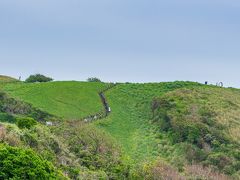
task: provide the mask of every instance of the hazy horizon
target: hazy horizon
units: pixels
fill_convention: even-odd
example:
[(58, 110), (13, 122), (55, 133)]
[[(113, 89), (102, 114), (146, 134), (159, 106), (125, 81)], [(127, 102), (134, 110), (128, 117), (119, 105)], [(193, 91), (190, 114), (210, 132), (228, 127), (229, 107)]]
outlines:
[(236, 0), (202, 0), (197, 1), (185, 0), (181, 1), (173, 0), (166, 1), (160, 0), (134, 0), (130, 1), (124, 0), (105, 0), (101, 1), (93, 0), (54, 0), (50, 1), (44, 0), (38, 0), (34, 1), (26, 0), (19, 1), (15, 0), (1, 0), (0, 5), (0, 57), (1, 69), (0, 73), (18, 78), (20, 75), (24, 79), (31, 74), (40, 73), (50, 76), (57, 80), (85, 80), (89, 77), (96, 77), (109, 82), (157, 82), (178, 80), (203, 82), (208, 81), (213, 84), (221, 81), (226, 86), (240, 87), (240, 72), (238, 68), (240, 64), (240, 53), (239, 49), (240, 41), (240, 2)]

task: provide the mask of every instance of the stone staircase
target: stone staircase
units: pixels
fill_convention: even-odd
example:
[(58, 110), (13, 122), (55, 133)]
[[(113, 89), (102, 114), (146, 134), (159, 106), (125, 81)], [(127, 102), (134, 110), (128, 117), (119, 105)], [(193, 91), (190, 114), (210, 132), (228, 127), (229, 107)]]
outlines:
[(100, 91), (98, 93), (101, 99), (101, 101), (104, 107), (104, 110), (101, 111), (95, 114), (93, 114), (83, 118), (82, 119), (83, 122), (88, 123), (101, 119), (105, 118), (111, 113), (111, 109), (105, 96), (104, 93), (109, 90), (115, 87), (118, 84), (112, 83), (110, 83), (107, 87)]

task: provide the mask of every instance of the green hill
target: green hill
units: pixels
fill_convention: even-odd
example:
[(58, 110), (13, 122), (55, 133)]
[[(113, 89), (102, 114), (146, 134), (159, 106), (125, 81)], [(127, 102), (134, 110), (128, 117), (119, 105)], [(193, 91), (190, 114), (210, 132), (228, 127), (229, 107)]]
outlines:
[(4, 82), (2, 83), (11, 82), (15, 82), (19, 80), (16, 79), (8, 76), (0, 75), (0, 83)]
[[(96, 114), (104, 108), (98, 93), (109, 85), (102, 83), (72, 82), (51, 82), (49, 83), (35, 83), (31, 84), (19, 83), (5, 84), (2, 89), (10, 96), (18, 100), (32, 104), (36, 108), (49, 113), (58, 117), (62, 117), (65, 121), (59, 122), (57, 126), (50, 127), (49, 136), (54, 136), (63, 147), (65, 153), (72, 156), (66, 158), (73, 159), (78, 158), (78, 165), (70, 164), (75, 167), (79, 165), (87, 168), (87, 176), (96, 173), (98, 177), (112, 177), (112, 179), (156, 179), (160, 177), (174, 179), (178, 178), (187, 179), (206, 179), (210, 177), (214, 179), (230, 179), (225, 174), (237, 179), (240, 175), (240, 117), (240, 90), (236, 89), (202, 85), (198, 83), (190, 82), (151, 83), (141, 84), (119, 84), (104, 93), (108, 103), (112, 109), (108, 117), (89, 124), (77, 121), (88, 115)], [(53, 152), (53, 157), (57, 158), (59, 156)], [(86, 172), (81, 169), (76, 168), (81, 172)], [(72, 176), (74, 176), (73, 169), (71, 169)], [(106, 165), (111, 162), (110, 166)]]
[(170, 139), (171, 144), (176, 145), (183, 148), (185, 152), (183, 154), (189, 162), (201, 163), (202, 164), (213, 167), (227, 174), (233, 174), (240, 171), (240, 120), (239, 116), (240, 110), (240, 91), (235, 89), (227, 89), (208, 86), (201, 86), (197, 87), (177, 89), (158, 98), (154, 99), (152, 109), (153, 117), (152, 121), (158, 128), (160, 132), (167, 135)]
[(106, 86), (104, 83), (93, 83), (79, 82), (73, 81), (71, 82), (59, 82), (37, 83), (22, 83), (8, 84), (4, 86), (3, 90), (13, 97), (29, 103), (38, 108), (51, 114), (68, 119), (80, 119), (86, 116), (100, 111), (103, 109), (100, 97), (99, 98), (98, 92)]
[(165, 93), (178, 88), (185, 87), (200, 86), (196, 83), (180, 82), (176, 82), (174, 83), (170, 83), (128, 84), (121, 84), (106, 93), (107, 98), (112, 109), (112, 114), (104, 121), (97, 122), (98, 125), (108, 132), (117, 139), (122, 145), (126, 153), (132, 160), (137, 161), (142, 161), (147, 160), (150, 158), (155, 158), (159, 153), (158, 145), (159, 143), (158, 135), (155, 132), (155, 126), (151, 122), (151, 103), (154, 97), (157, 97)]
[(159, 158), (166, 160), (176, 168), (180, 169), (188, 164), (194, 163), (211, 167), (227, 174), (232, 174), (239, 173), (240, 167), (240, 143), (239, 139), (240, 121), (239, 115), (240, 111), (240, 91), (236, 89), (232, 89), (220, 88), (212, 86), (205, 86), (200, 84), (188, 82), (175, 82), (173, 83), (145, 84), (125, 84), (119, 85), (114, 89), (106, 93), (107, 97), (112, 109), (112, 114), (104, 121), (96, 122), (96, 125), (108, 132), (111, 136), (115, 137), (122, 146), (126, 156), (134, 165)]

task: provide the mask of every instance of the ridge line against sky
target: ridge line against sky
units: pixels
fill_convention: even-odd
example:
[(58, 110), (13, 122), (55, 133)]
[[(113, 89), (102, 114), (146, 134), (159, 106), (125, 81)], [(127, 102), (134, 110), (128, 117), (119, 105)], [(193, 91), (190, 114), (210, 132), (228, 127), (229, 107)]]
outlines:
[(158, 82), (163, 81), (186, 80), (202, 82), (208, 81), (214, 84), (221, 81), (227, 86), (240, 87), (239, 72), (240, 63), (239, 59), (240, 55), (240, 1), (234, 0), (181, 0), (170, 0), (166, 1), (160, 0), (70, 0), (38, 0), (34, 1), (26, 0), (0, 0), (0, 53), (1, 73), (17, 77), (21, 75), (25, 79), (29, 74), (42, 73), (51, 76), (58, 80), (84, 80), (89, 77), (96, 76), (106, 81), (135, 82)]

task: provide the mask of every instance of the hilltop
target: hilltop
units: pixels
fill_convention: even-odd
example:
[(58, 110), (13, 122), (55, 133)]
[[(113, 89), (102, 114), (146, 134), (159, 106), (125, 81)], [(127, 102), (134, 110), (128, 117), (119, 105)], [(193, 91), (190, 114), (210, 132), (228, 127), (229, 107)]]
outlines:
[(18, 80), (12, 77), (1, 75), (0, 76), (0, 84), (2, 82), (6, 83), (7, 82), (14, 82), (18, 81)]
[[(1, 103), (1, 116), (4, 128), (11, 127), (16, 130), (10, 132), (18, 136), (27, 133), (33, 137), (37, 146), (30, 144), (33, 142), (19, 140), (16, 146), (29, 147), (44, 158), (56, 165), (59, 171), (67, 173), (69, 178), (80, 177), (89, 177), (96, 176), (100, 178), (121, 179), (155, 179), (159, 177), (177, 179), (186, 179), (203, 178), (222, 179), (239, 178), (240, 168), (240, 131), (240, 90), (231, 88), (223, 88), (190, 82), (147, 83), (143, 84), (133, 83), (120, 83), (104, 92), (104, 96), (111, 108), (111, 112), (106, 118), (88, 123), (83, 122), (84, 117), (98, 113), (104, 109), (99, 93), (108, 87), (108, 83), (80, 82), (70, 82), (26, 83), (19, 82), (1, 85), (3, 93)], [(37, 120), (38, 124), (31, 127), (29, 131), (19, 129), (17, 124), (19, 116), (31, 117)], [(45, 126), (46, 121), (53, 121), (55, 126)], [(43, 137), (47, 141), (43, 145)], [(51, 138), (55, 142), (52, 146)], [(62, 160), (66, 161), (63, 167)], [(41, 131), (45, 135), (40, 135)]]

